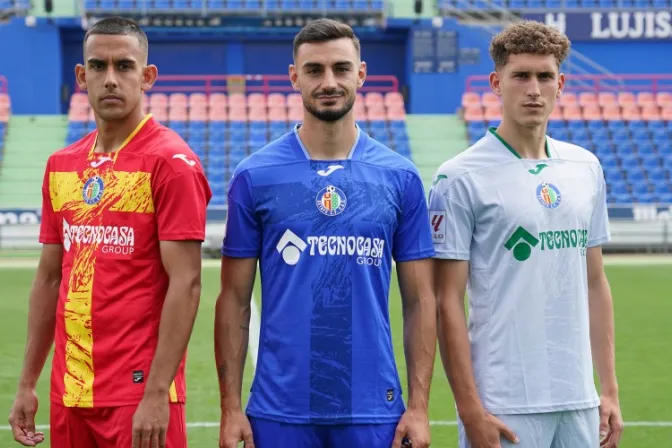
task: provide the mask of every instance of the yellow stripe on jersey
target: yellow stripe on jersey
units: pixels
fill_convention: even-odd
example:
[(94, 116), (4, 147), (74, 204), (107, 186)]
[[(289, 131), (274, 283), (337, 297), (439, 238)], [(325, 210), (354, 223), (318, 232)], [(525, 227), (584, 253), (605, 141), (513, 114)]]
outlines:
[(170, 402), (172, 403), (176, 403), (178, 400), (175, 381), (173, 380), (169, 389), (169, 394)]

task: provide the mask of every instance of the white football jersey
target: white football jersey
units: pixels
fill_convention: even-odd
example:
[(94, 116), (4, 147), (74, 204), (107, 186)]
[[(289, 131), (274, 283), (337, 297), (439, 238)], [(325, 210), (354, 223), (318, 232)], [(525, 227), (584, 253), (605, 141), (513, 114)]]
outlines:
[(442, 165), (436, 174), (429, 198), (432, 229), (437, 258), (470, 261), (470, 271), (467, 288), (469, 307), (469, 335), (476, 383), (485, 408), (493, 414), (537, 413), (588, 408), (600, 405), (594, 382), (590, 341), (586, 249), (610, 241), (610, 234), (606, 202), (606, 187), (601, 165), (595, 156), (583, 148), (546, 137), (547, 158), (542, 160), (524, 160), (491, 128), (485, 136), (470, 148)]

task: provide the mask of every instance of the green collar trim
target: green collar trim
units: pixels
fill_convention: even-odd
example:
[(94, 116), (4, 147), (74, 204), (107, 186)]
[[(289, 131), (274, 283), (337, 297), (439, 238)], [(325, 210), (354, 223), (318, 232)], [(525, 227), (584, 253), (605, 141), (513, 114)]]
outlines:
[[(491, 133), (518, 159), (522, 159), (522, 158), (511, 145), (508, 144), (496, 131), (496, 127), (489, 127), (488, 130)], [(552, 159), (548, 143), (548, 139), (545, 139), (545, 149), (547, 158)]]

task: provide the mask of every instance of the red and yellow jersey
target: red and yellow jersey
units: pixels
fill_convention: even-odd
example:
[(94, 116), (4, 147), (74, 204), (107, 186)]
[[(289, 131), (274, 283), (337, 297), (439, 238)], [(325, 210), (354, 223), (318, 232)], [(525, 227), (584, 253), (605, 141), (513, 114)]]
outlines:
[[(97, 132), (93, 132), (74, 144), (53, 154), (48, 160), (43, 185), (43, 212), (40, 236), (40, 243), (63, 245), (62, 279), (57, 307), (55, 343), (51, 382), (51, 399), (68, 407), (99, 407), (133, 405), (141, 400), (157, 344), (161, 313), (168, 286), (168, 278), (162, 264), (159, 242), (163, 240), (205, 240), (206, 209), (212, 194), (199, 159), (178, 135), (156, 122), (148, 114), (116, 153), (93, 153)], [(170, 388), (170, 401), (184, 402), (186, 395), (184, 372), (186, 353)]]

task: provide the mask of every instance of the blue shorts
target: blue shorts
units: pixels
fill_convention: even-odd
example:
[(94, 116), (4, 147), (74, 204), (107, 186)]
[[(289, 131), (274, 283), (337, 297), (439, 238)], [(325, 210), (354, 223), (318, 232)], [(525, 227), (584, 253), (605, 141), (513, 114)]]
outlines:
[(363, 424), (341, 425), (323, 425), (291, 424), (249, 417), (253, 433), (255, 448), (391, 448), (397, 424)]

